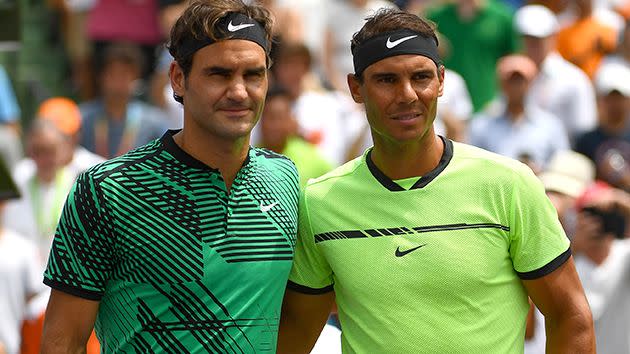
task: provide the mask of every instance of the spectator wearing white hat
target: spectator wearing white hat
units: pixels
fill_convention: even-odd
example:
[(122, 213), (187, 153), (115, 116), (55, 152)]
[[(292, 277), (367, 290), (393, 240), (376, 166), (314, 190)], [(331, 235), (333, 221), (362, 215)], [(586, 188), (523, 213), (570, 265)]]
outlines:
[(518, 31), (523, 37), (525, 54), (535, 62), (538, 68), (538, 74), (531, 85), (528, 97), (528, 102), (552, 113), (562, 121), (571, 142), (575, 142), (576, 137), (584, 132), (592, 129), (596, 126), (597, 114), (595, 94), (590, 80), (587, 75), (576, 66), (567, 61), (555, 50), (556, 44), (556, 35), (559, 25), (554, 13), (543, 5), (526, 5), (518, 10), (515, 14), (515, 25)]
[(630, 68), (630, 20), (627, 20), (623, 28), (620, 32), (619, 40), (616, 52), (612, 54), (608, 55), (603, 59), (599, 69), (597, 70), (601, 70), (608, 65), (613, 64), (620, 64)]
[(592, 159), (597, 164), (597, 174), (599, 178), (619, 188), (630, 189), (630, 169), (627, 162), (630, 157), (630, 133), (628, 129), (628, 121), (630, 117), (630, 68), (620, 64), (610, 64), (598, 71), (594, 81), (598, 97), (599, 111), (599, 118), (597, 127), (579, 137), (576, 142), (576, 150)]
[(487, 150), (525, 162), (535, 171), (540, 170), (548, 162), (555, 152), (569, 148), (569, 144), (566, 131), (557, 117), (534, 106), (527, 105), (526, 98), (528, 87), (537, 74), (537, 69), (535, 63), (525, 55), (509, 55), (500, 59), (497, 66), (497, 72), (502, 98), (497, 106), (501, 106), (497, 112), (483, 113), (477, 115), (470, 123), (469, 136), (469, 143)]
[(577, 152), (570, 150), (563, 150), (557, 152), (552, 158), (545, 170), (539, 176), (541, 181), (549, 198), (556, 209), (561, 223), (568, 236), (574, 234), (574, 225), (575, 219), (574, 210), (577, 200), (595, 180), (595, 167), (592, 161), (587, 157)]

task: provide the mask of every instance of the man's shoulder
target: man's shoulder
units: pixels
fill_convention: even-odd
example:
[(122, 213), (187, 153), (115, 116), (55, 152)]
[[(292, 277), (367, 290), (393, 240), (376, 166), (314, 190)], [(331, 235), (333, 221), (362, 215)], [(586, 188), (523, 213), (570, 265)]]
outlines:
[(595, 142), (599, 142), (602, 140), (608, 139), (606, 135), (600, 128), (595, 128), (595, 129), (584, 132), (577, 136), (576, 141), (576, 147), (578, 147)]
[(253, 156), (250, 155), (250, 158), (254, 158), (265, 163), (274, 164), (284, 164), (293, 165), (293, 161), (286, 156), (280, 153), (278, 153), (269, 149), (260, 147), (252, 147), (252, 150)]
[(104, 108), (103, 104), (101, 100), (96, 99), (94, 100), (87, 101), (79, 104), (79, 109), (81, 113), (82, 118), (84, 121), (93, 119), (104, 112)]
[(149, 158), (158, 154), (161, 149), (161, 144), (159, 139), (132, 150), (122, 155), (102, 162), (94, 165), (81, 174), (83, 179), (85, 178), (100, 181), (111, 180), (113, 174), (117, 172), (122, 172), (132, 166), (144, 161)]
[(324, 190), (328, 190), (333, 186), (339, 183), (352, 183), (352, 180), (363, 178), (355, 173), (359, 167), (365, 164), (365, 154), (362, 155), (340, 166), (317, 178), (309, 180), (305, 188), (305, 194), (315, 194)]
[(489, 126), (495, 125), (500, 122), (505, 120), (505, 116), (502, 110), (497, 110), (493, 107), (489, 106), (487, 109), (480, 112), (474, 114), (470, 122), (471, 127), (482, 127), (486, 128)]
[(250, 153), (250, 159), (256, 159), (257, 164), (267, 169), (273, 173), (288, 174), (297, 176), (298, 172), (294, 162), (286, 156), (265, 148), (253, 147)]
[(546, 125), (547, 127), (558, 128), (559, 126), (563, 126), (561, 119), (553, 113), (547, 110), (541, 108), (537, 105), (533, 104), (526, 107), (526, 117), (540, 124)]
[(454, 147), (453, 164), (460, 168), (464, 168), (472, 170), (477, 170), (482, 176), (505, 176), (509, 178), (515, 175), (527, 173), (532, 173), (530, 168), (521, 162), (517, 160), (467, 144), (458, 142), (453, 142)]
[[(590, 80), (586, 74), (579, 67), (565, 59), (559, 53), (551, 53), (543, 63), (543, 69), (547, 75), (549, 75), (553, 77), (562, 78), (571, 82), (585, 82), (590, 84)], [(564, 80), (559, 82), (565, 82)]]

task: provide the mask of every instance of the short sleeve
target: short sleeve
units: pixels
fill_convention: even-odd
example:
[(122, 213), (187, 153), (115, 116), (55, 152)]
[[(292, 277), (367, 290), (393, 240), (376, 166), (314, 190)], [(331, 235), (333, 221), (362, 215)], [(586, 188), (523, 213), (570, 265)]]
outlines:
[(510, 253), (515, 270), (521, 279), (527, 280), (539, 278), (552, 272), (565, 262), (570, 256), (569, 241), (564, 232), (558, 218), (557, 213), (544, 191), (542, 184), (529, 168), (522, 166), (519, 174), (514, 179), (510, 210)]
[(77, 296), (91, 300), (99, 300), (102, 296), (111, 273), (114, 259), (112, 221), (99, 185), (90, 174), (91, 170), (80, 175), (75, 183), (68, 196), (55, 234), (47, 267), (44, 276), (44, 283), (52, 288)]
[(298, 219), (298, 233), (293, 265), (289, 278), (288, 288), (298, 292), (310, 294), (322, 294), (333, 290), (333, 278), (331, 268), (315, 241), (312, 229), (307, 200), (307, 190), (301, 194)]

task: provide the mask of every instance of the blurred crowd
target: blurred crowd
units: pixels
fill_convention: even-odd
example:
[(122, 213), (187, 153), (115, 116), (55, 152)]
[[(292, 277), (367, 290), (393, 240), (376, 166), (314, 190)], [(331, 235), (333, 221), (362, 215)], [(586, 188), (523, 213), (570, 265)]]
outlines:
[[(360, 155), (371, 143), (371, 135), (361, 107), (350, 99), (345, 76), (353, 71), (349, 39), (373, 10), (383, 7), (398, 7), (433, 20), (440, 35), (440, 54), (446, 68), (444, 91), (439, 100), (435, 128), (438, 134), (517, 159), (531, 167), (541, 180), (572, 243), (572, 252), (595, 319), (598, 353), (630, 353), (630, 200), (630, 0), (396, 0), (257, 0), (273, 12), (275, 20), (270, 86), (261, 120), (252, 135), (252, 143), (285, 154), (296, 163), (302, 184)], [(51, 15), (55, 26), (46, 26), (48, 44), (62, 49), (62, 66), (43, 49), (16, 48), (17, 65), (0, 65), (0, 239), (0, 353), (36, 353), (48, 293), (41, 283), (51, 241), (65, 198), (78, 174), (105, 159), (113, 158), (182, 126), (182, 106), (174, 100), (167, 73), (172, 60), (167, 50), (169, 30), (186, 5), (186, 0), (47, 0), (44, 12)], [(544, 353), (544, 318), (532, 307), (526, 334), (526, 353)], [(92, 340), (90, 350), (98, 352), (98, 343)], [(63, 80), (47, 80), (61, 72)], [(35, 62), (30, 55), (44, 56)], [(26, 72), (22, 67), (38, 67)]]

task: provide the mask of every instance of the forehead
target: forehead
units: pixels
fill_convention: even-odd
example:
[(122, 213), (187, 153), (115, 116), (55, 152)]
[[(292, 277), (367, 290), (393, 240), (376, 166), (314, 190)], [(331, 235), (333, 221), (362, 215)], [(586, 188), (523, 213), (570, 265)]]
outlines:
[(234, 39), (232, 40), (223, 40), (206, 46), (200, 49), (194, 54), (193, 61), (193, 68), (213, 67), (212, 66), (225, 68), (248, 67), (255, 67), (266, 66), (266, 56), (263, 48), (254, 42), (248, 40)]
[(38, 129), (29, 133), (28, 140), (29, 144), (33, 146), (46, 146), (57, 145), (63, 143), (64, 139), (61, 133), (56, 132), (52, 130)]
[(437, 67), (433, 60), (421, 55), (411, 54), (401, 55), (393, 56), (383, 59), (368, 66), (364, 72), (364, 75), (368, 76), (372, 75), (385, 73), (398, 74), (412, 73), (413, 72), (431, 70), (437, 72)]

